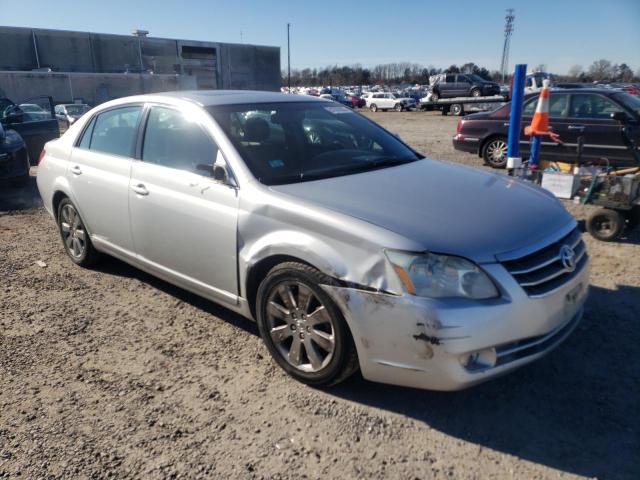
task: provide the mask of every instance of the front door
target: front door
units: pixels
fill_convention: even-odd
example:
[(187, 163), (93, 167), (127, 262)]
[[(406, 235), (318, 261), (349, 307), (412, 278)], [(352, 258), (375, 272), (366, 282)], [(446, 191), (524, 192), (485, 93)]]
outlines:
[(218, 147), (204, 127), (188, 119), (178, 109), (162, 106), (152, 106), (149, 110), (142, 147), (141, 159), (133, 163), (129, 194), (131, 227), (138, 260), (157, 275), (176, 282), (207, 297), (235, 304), (237, 300), (237, 224), (238, 192), (236, 188), (213, 180), (204, 168), (212, 166), (218, 155)]
[(133, 105), (109, 109), (92, 118), (84, 130), (78, 143), (73, 149), (67, 174), (76, 205), (94, 241), (100, 243), (112, 253), (127, 256), (133, 256), (133, 246), (129, 224), (128, 191), (135, 139), (142, 107)]
[(583, 160), (613, 166), (634, 166), (635, 160), (631, 151), (625, 143), (623, 138), (620, 123), (610, 118), (613, 112), (624, 112), (623, 108), (613, 101), (605, 96), (597, 93), (572, 93), (571, 97), (568, 128), (575, 134), (574, 142), (577, 142), (577, 137), (581, 135), (584, 141), (583, 154)]

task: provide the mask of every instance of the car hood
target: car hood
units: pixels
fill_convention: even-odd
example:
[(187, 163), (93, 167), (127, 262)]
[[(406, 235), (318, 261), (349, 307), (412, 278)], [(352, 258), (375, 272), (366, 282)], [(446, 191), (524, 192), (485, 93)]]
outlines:
[(421, 245), (422, 250), (463, 256), (480, 263), (495, 261), (495, 255), (526, 247), (548, 237), (574, 221), (557, 199), (553, 195), (538, 187), (501, 174), (491, 173), (445, 162), (426, 159), (399, 166), (352, 175), (315, 181), (270, 187), (276, 191), (382, 227)]

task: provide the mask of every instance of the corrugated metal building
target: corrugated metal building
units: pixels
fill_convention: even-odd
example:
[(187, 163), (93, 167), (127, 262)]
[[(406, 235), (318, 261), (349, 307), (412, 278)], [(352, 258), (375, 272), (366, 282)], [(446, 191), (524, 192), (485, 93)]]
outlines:
[(0, 27), (0, 94), (18, 101), (38, 95), (51, 95), (56, 102), (68, 102), (78, 98), (93, 105), (122, 96), (171, 90), (196, 89), (239, 89), (278, 90), (280, 86), (280, 48), (276, 47), (147, 37), (143, 34), (128, 36), (83, 32), (12, 27)]

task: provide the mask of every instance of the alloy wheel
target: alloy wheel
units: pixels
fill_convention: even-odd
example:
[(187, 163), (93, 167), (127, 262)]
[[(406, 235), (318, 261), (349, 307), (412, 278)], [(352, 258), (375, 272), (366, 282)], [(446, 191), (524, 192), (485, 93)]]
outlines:
[(61, 210), (61, 218), (60, 227), (64, 243), (70, 255), (77, 259), (81, 258), (86, 249), (86, 232), (79, 215), (77, 211), (73, 205), (68, 203), (63, 206)]
[(486, 147), (487, 151), (487, 156), (493, 165), (502, 165), (505, 161), (507, 149), (507, 145), (505, 141), (501, 139), (497, 139), (490, 142)]
[(328, 365), (333, 357), (335, 350), (335, 328), (332, 318), (326, 308), (310, 288), (298, 281), (287, 281), (274, 286), (268, 297), (266, 314), (267, 326), (269, 333), (278, 352), (293, 367), (304, 372), (318, 372)]

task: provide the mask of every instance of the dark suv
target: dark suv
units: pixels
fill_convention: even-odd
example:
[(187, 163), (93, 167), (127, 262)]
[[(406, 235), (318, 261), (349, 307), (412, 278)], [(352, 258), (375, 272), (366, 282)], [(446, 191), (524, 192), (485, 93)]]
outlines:
[(441, 98), (468, 97), (476, 97), (498, 95), (500, 94), (500, 86), (496, 83), (485, 80), (474, 74), (444, 74), (437, 79), (432, 88), (431, 100), (435, 101)]
[[(544, 138), (541, 142), (540, 159), (573, 163), (577, 161), (577, 146), (580, 136), (583, 142), (582, 161), (597, 164), (606, 164), (617, 167), (636, 166), (635, 157), (623, 138), (620, 121), (611, 118), (614, 113), (624, 119), (623, 123), (630, 127), (631, 134), (636, 143), (640, 143), (640, 98), (621, 91), (596, 88), (588, 89), (551, 89), (549, 105), (549, 124), (551, 129), (560, 136), (563, 144), (558, 144)], [(486, 163), (495, 168), (505, 168), (507, 160), (506, 153), (510, 111), (510, 103), (492, 112), (484, 112), (469, 115), (459, 121), (453, 144), (455, 149), (473, 153), (483, 157)], [(523, 127), (530, 125), (538, 100), (538, 93), (525, 96), (522, 120)], [(529, 153), (529, 138), (521, 132), (520, 142), (522, 155), (525, 159)]]

